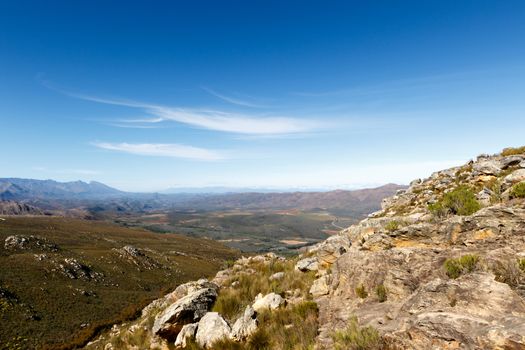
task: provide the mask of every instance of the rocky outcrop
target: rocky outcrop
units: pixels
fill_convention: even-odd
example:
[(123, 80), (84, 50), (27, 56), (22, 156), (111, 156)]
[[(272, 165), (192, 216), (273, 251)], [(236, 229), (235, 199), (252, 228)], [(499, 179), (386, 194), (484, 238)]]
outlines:
[(216, 312), (209, 312), (199, 321), (197, 330), (196, 335), (196, 342), (202, 347), (206, 349), (212, 347), (214, 343), (220, 340), (225, 338), (229, 338), (231, 331), (230, 327), (223, 317)]
[(17, 251), (25, 251), (30, 250), (34, 251), (51, 252), (55, 252), (59, 250), (58, 245), (44, 238), (31, 235), (27, 236), (19, 235), (13, 235), (7, 237), (4, 242), (4, 248), (8, 251), (16, 252)]
[[(320, 349), (329, 349), (334, 347), (332, 335), (335, 329), (344, 329), (353, 316), (358, 318), (360, 324), (375, 327), (387, 347), (409, 349), (525, 349), (525, 270), (520, 271), (517, 262), (525, 256), (525, 203), (523, 199), (509, 200), (507, 193), (512, 185), (525, 181), (525, 170), (522, 166), (525, 155), (507, 156), (484, 156), (463, 166), (438, 172), (426, 179), (413, 181), (407, 189), (384, 201), (381, 210), (309, 250), (320, 265), (319, 275), (309, 291), (319, 305), (319, 330), (318, 345)], [(429, 204), (435, 203), (460, 185), (471, 188), (482, 208), (467, 217), (451, 214), (439, 217), (429, 211)], [(473, 271), (459, 273), (459, 278), (453, 279), (443, 263), (449, 259), (470, 255), (479, 261)]]
[(204, 287), (196, 290), (192, 290), (188, 287), (188, 294), (177, 300), (160, 314), (156, 318), (152, 329), (153, 333), (167, 339), (171, 339), (175, 340), (178, 334), (184, 325), (197, 322), (206, 314), (217, 297), (217, 289)]

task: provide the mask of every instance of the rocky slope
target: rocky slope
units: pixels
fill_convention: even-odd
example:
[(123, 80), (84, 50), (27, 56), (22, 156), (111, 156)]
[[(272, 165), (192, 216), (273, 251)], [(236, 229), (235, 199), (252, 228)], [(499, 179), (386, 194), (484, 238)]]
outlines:
[[(203, 280), (180, 286), (172, 293), (148, 306), (140, 319), (130, 324), (118, 326), (87, 347), (105, 349), (130, 348), (134, 349), (151, 348), (167, 349), (185, 346), (189, 348), (244, 349), (415, 349), (525, 349), (525, 149), (508, 149), (497, 155), (483, 155), (463, 166), (434, 173), (427, 179), (413, 181), (410, 187), (383, 201), (381, 210), (303, 253), (299, 261), (290, 261), (271, 255), (241, 259), (228, 269), (218, 273), (213, 282)], [(297, 310), (308, 310), (315, 301), (315, 316)], [(301, 336), (287, 342), (295, 333)], [(261, 335), (266, 328), (266, 339)], [(308, 327), (314, 327), (313, 336)]]

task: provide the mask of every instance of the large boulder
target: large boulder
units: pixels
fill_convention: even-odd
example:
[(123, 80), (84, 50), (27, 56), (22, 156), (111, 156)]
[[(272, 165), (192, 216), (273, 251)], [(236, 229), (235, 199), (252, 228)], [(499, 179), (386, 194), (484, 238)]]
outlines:
[(152, 329), (153, 333), (169, 340), (174, 340), (184, 325), (197, 322), (204, 316), (215, 301), (217, 297), (217, 291), (213, 288), (201, 288), (181, 298), (174, 303), (157, 316)]
[(211, 348), (215, 342), (222, 339), (230, 337), (231, 330), (229, 325), (219, 313), (215, 312), (207, 312), (202, 318), (199, 322), (196, 335), (196, 342), (202, 347), (207, 348)]
[(490, 160), (481, 161), (479, 162), (475, 162), (473, 165), (473, 173), (476, 175), (493, 175), (497, 176), (502, 170), (498, 161), (490, 159)]
[(498, 161), (501, 168), (502, 169), (504, 170), (510, 167), (515, 166), (519, 166), (521, 162), (525, 161), (525, 155), (514, 155), (510, 156), (504, 157)]
[(278, 294), (274, 293), (270, 293), (264, 296), (260, 292), (256, 297), (253, 306), (252, 306), (255, 311), (259, 311), (267, 309), (272, 310), (278, 309), (282, 305), (284, 304), (284, 299)]
[(317, 258), (305, 258), (300, 260), (296, 263), (295, 268), (296, 270), (304, 272), (311, 271), (317, 271), (318, 269), (318, 263)]
[(257, 330), (258, 323), (257, 320), (257, 314), (251, 306), (247, 306), (245, 310), (243, 315), (238, 319), (237, 319), (232, 328), (231, 334), (231, 338), (237, 341), (243, 341), (246, 339)]
[(188, 324), (183, 326), (181, 330), (177, 336), (175, 343), (175, 347), (184, 348), (186, 347), (188, 340), (194, 339), (195, 337), (198, 326), (198, 323), (191, 323), (193, 324)]

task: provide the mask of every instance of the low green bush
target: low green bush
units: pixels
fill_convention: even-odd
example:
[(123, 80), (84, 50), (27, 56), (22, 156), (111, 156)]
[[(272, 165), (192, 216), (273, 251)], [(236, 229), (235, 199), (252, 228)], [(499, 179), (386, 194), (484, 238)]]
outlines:
[(525, 152), (525, 146), (521, 146), (523, 147), (511, 148), (513, 147), (503, 149), (503, 150), (501, 153), (502, 156), (506, 156), (524, 154)]
[(382, 284), (381, 284), (377, 286), (375, 290), (378, 298), (379, 302), (385, 302), (387, 299), (387, 291), (386, 287)]
[(476, 199), (475, 195), (469, 187), (465, 185), (461, 185), (453, 190), (445, 194), (439, 201), (428, 206), (429, 210), (436, 216), (443, 216), (449, 214), (465, 216), (463, 215), (470, 215), (481, 209), (481, 205)]
[(475, 270), (479, 261), (479, 256), (474, 254), (469, 254), (456, 258), (450, 258), (445, 261), (444, 266), (447, 276), (454, 279), (458, 278), (461, 275), (465, 273), (471, 272)]
[(361, 284), (355, 288), (355, 292), (358, 297), (364, 299), (368, 297), (368, 293), (366, 290), (365, 286), (362, 284)]
[(516, 184), (511, 188), (510, 193), (511, 198), (525, 198), (525, 182), (521, 182), (517, 184)]
[(521, 259), (518, 259), (518, 265), (521, 271), (523, 271), (525, 274), (525, 258)]
[(395, 220), (391, 220), (393, 221), (389, 221), (385, 226), (385, 229), (390, 232), (393, 232), (399, 229), (401, 225), (399, 221)]
[(374, 350), (383, 348), (383, 343), (378, 331), (374, 328), (370, 326), (364, 327), (359, 327), (356, 316), (350, 319), (349, 323), (345, 329), (337, 331), (332, 334), (332, 338), (334, 342), (334, 348), (337, 350)]

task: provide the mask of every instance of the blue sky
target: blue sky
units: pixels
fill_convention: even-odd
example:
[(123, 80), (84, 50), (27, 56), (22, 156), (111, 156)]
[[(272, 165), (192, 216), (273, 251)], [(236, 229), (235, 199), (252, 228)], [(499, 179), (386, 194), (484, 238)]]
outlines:
[(98, 180), (125, 190), (148, 191), (180, 186), (216, 186), (290, 188), (352, 188), (393, 182), (402, 183), (463, 162), (481, 153), (494, 153), (507, 146), (525, 145), (525, 1), (84, 1), (0, 1), (0, 145), (3, 150), (0, 160), (1, 177), (18, 177), (62, 180)]

